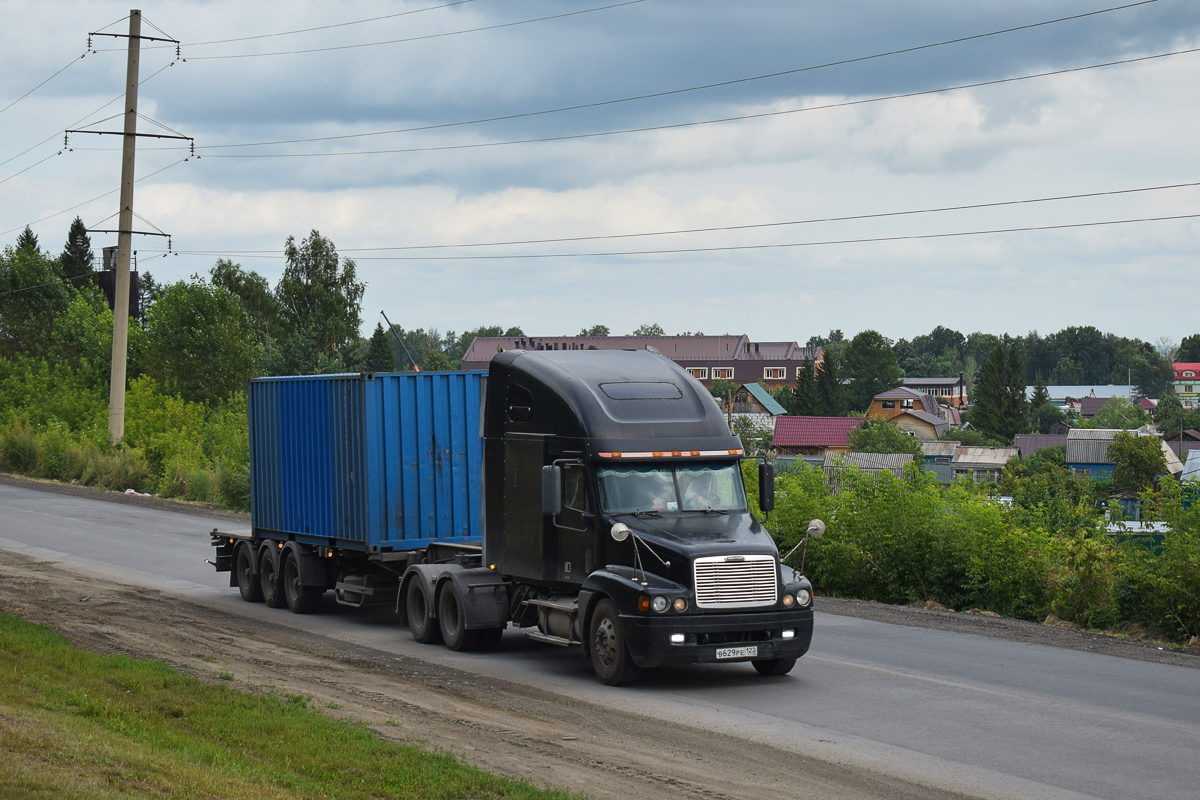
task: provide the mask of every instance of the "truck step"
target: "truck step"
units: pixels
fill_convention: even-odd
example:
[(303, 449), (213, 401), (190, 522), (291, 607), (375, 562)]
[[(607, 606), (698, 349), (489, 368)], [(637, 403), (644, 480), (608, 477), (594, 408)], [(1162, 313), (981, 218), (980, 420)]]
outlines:
[(564, 647), (582, 645), (581, 641), (545, 634), (538, 630), (534, 630), (527, 633), (528, 638), (537, 641)]
[(529, 599), (524, 602), (528, 605), (545, 608), (563, 612), (572, 615), (576, 614), (578, 610), (577, 598), (573, 598), (568, 601), (556, 601), (541, 599)]

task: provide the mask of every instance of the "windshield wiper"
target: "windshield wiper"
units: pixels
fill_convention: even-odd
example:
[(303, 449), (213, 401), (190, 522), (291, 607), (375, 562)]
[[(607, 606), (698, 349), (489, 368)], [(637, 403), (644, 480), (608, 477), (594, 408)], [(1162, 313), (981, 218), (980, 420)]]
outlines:
[(639, 518), (648, 517), (661, 518), (660, 512), (656, 510), (633, 510), (635, 511), (619, 512), (612, 513), (612, 516), (631, 515)]

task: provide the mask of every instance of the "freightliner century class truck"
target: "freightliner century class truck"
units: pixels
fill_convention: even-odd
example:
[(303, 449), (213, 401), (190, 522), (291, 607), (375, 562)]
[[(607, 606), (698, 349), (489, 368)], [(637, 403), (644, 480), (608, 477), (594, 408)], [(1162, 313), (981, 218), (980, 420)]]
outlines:
[[(416, 640), (461, 650), (494, 648), (510, 623), (538, 641), (581, 649), (602, 683), (631, 684), (642, 669), (702, 662), (749, 661), (761, 675), (786, 674), (809, 648), (813, 625), (812, 586), (801, 573), (782, 562), (773, 539), (749, 510), (740, 467), (744, 452), (707, 389), (673, 362), (650, 351), (513, 351), (497, 354), (487, 372), (369, 374), (255, 379), (249, 386), (251, 530), (212, 533), (216, 570), (227, 572), (244, 599), (303, 613), (318, 611), (327, 590), (343, 605), (391, 603)], [(760, 509), (768, 514), (775, 502), (771, 464), (759, 465)], [(808, 534), (819, 535), (824, 526), (814, 520)]]

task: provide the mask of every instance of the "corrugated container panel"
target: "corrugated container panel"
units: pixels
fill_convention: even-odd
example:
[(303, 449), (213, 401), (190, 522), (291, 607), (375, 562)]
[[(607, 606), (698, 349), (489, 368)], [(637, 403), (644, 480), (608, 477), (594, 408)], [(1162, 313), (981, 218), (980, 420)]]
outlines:
[(252, 523), (259, 534), (371, 551), (416, 549), (435, 541), (478, 541), (482, 531), (482, 463), (481, 412), (483, 372), (456, 372), (263, 378), (250, 382), (251, 487)]

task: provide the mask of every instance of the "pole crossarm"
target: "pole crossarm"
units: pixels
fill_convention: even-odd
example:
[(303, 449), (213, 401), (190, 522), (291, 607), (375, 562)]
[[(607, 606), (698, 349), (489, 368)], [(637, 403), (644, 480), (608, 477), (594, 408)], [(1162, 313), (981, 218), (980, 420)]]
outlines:
[(154, 41), (160, 41), (180, 44), (180, 41), (172, 38), (167, 38), (148, 36), (112, 33), (98, 32), (91, 32), (87, 36), (105, 36), (117, 38), (124, 38)]
[(194, 137), (179, 135), (153, 134), (145, 133), (128, 133), (117, 131), (106, 131), (84, 130), (80, 129), (78, 130), (67, 130), (63, 132), (67, 134), (74, 133), (89, 133), (103, 135), (114, 135), (144, 137), (163, 139), (177, 139), (190, 141), (194, 141)]
[(128, 231), (113, 229), (89, 229), (91, 228), (85, 230), (89, 233), (114, 233), (118, 234), (123, 233), (128, 233), (132, 235), (142, 235), (159, 236), (169, 238), (171, 238), (171, 234), (159, 232), (149, 232), (132, 230)]
[(64, 131), (64, 133), (90, 133), (109, 134), (109, 136), (141, 136), (148, 137), (152, 139), (184, 139), (188, 142), (196, 142), (196, 137), (184, 136), (172, 136), (166, 133), (126, 133), (123, 131)]

